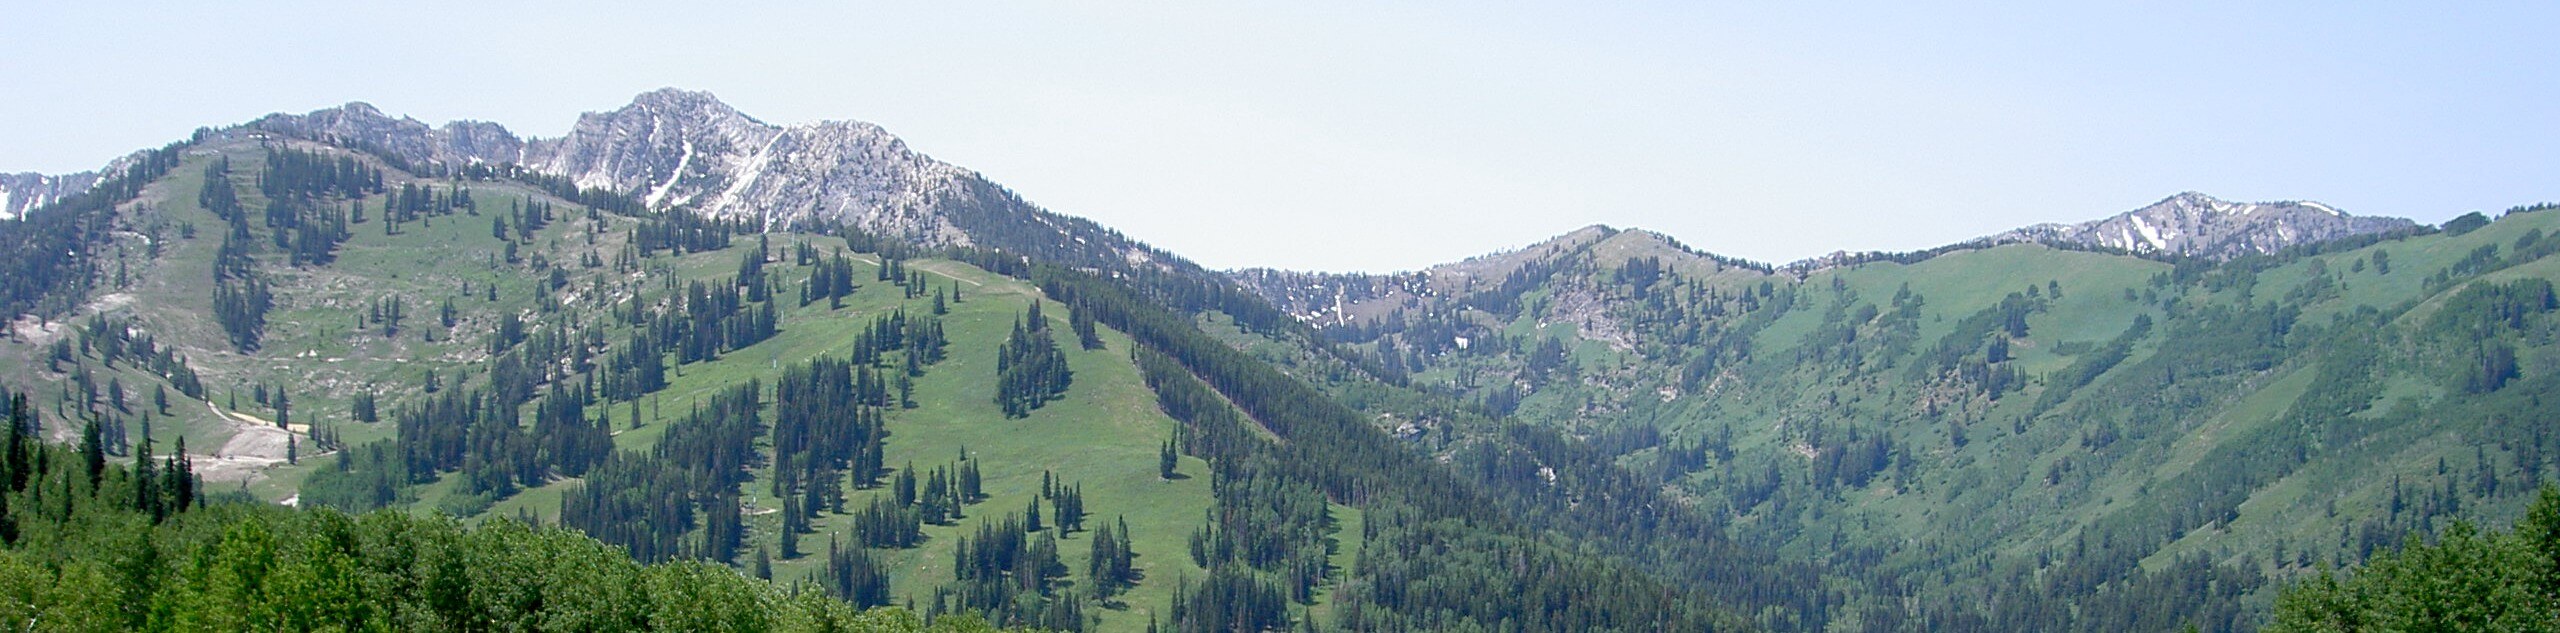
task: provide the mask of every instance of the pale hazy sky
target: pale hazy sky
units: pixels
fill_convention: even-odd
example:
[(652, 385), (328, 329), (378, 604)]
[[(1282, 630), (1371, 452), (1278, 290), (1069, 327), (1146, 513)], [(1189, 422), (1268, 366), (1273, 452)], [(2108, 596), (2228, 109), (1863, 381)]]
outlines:
[(1088, 217), (1215, 267), (1404, 270), (1534, 241), (1592, 223), (1661, 230), (1703, 250), (1776, 262), (1845, 250), (1922, 249), (2033, 222), (2096, 219), (2188, 189), (2236, 200), (2316, 199), (2352, 212), (2428, 220), (2560, 197), (2560, 4), (2550, 3), (1900, 3), (1384, 3), (743, 3), (547, 5), (460, 2), (268, 4), (264, 3), (75, 3), (11, 8), (0, 55), (0, 171), (75, 172), (207, 126), (361, 100), (433, 123), (462, 118), (499, 121), (523, 135), (558, 136), (584, 111), (611, 109), (663, 85), (711, 91), (746, 113), (777, 124), (845, 118), (878, 122), (932, 156), (982, 172), (1052, 210)]

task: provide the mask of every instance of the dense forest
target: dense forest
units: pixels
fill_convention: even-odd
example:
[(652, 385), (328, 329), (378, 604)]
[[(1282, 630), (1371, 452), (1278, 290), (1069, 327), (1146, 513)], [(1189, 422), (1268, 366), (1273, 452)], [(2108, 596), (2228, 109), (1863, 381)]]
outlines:
[(132, 467), (108, 463), (93, 432), (79, 449), (41, 444), (28, 436), (34, 419), (23, 394), (0, 394), (10, 403), (5, 456), (0, 462), (0, 564), (0, 617), (29, 631), (359, 630), (772, 631), (990, 631), (983, 621), (965, 617), (938, 618), (931, 626), (897, 607), (863, 610), (808, 587), (787, 587), (747, 577), (730, 568), (692, 560), (643, 565), (620, 549), (569, 529), (531, 527), (504, 518), (469, 527), (451, 518), (422, 518), (389, 510), (351, 516), (331, 510), (297, 511), (202, 489), (186, 460), (182, 441), (177, 456), (154, 461), (149, 437), (139, 439)]

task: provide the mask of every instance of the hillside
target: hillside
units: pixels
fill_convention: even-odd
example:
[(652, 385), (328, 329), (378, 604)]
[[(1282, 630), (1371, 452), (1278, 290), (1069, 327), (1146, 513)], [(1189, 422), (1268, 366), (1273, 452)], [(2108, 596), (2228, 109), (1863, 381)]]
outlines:
[[(1855, 586), (1832, 622), (1881, 630), (2159, 630), (2196, 622), (2206, 630), (2249, 630), (2262, 621), (2275, 587), (2319, 567), (2353, 563), (2411, 530), (2434, 531), (2456, 517), (2501, 523), (2514, 517), (2537, 482), (2552, 481), (2560, 434), (2540, 422), (2543, 397), (2560, 397), (2550, 235), (2560, 220), (2536, 207), (2429, 229), (2297, 244), (2271, 254), (2154, 259), (2033, 244), (1980, 245), (1782, 272), (1700, 266), (1701, 254), (1609, 246), (1643, 232), (1584, 230), (1523, 250), (1392, 278), (1247, 272), (1245, 282), (1418, 388), (1577, 436), (1722, 522), (1734, 540), (1826, 566), (1831, 577)], [(1431, 288), (1460, 271), (1498, 263), (1504, 283)]]
[[(973, 611), (1003, 624), (1090, 630), (1319, 626), (1448, 628), (1540, 617), (1544, 631), (1743, 628), (1725, 609), (1746, 593), (1666, 584), (1693, 574), (1757, 575), (1770, 561), (1733, 550), (1709, 532), (1622, 527), (1626, 514), (1569, 500), (1608, 497), (1643, 505), (1651, 492), (1603, 475), (1519, 491), (1404, 447), (1347, 408), (1308, 400), (1300, 380), (1238, 356), (1196, 325), (1253, 346), (1332, 360), (1333, 350), (1276, 311), (1187, 263), (1127, 241), (1091, 246), (1145, 256), (1098, 259), (1073, 242), (1021, 252), (870, 232), (854, 219), (781, 231), (762, 219), (652, 210), (644, 192), (618, 193), (516, 165), (415, 164), (376, 144), (273, 132), (269, 119), (149, 151), (87, 193), (0, 226), (0, 237), (66, 258), (12, 257), (7, 299), (24, 312), (0, 347), (0, 387), (37, 397), (31, 414), (56, 442), (96, 440), (111, 457), (186, 454), (209, 490), (273, 505), (497, 518), (576, 528), (642, 561), (707, 560), (864, 606), (909, 605), (927, 616)], [(1119, 241), (1115, 235), (1026, 206), (971, 226), (1031, 226)], [(1542, 440), (1470, 417), (1468, 443), (1499, 448)], [(1671, 564), (1634, 562), (1654, 550), (1701, 554)], [(980, 243), (1053, 238), (995, 233)], [(1484, 593), (1520, 596), (1518, 603), (1479, 603)]]
[[(261, 265), (276, 298), (256, 347), (245, 353), (211, 320), (205, 282), (213, 277), (223, 219), (198, 204), (208, 166), (228, 159), (235, 186), (270, 176), (253, 168), (273, 146), (243, 138), (200, 143), (167, 178), (152, 184), (119, 222), (142, 228), (122, 261), (126, 282), (95, 298), (72, 323), (22, 323), (23, 340), (7, 346), (9, 366), (35, 369), (11, 387), (45, 394), (75, 383), (122, 394), (96, 407), (124, 437), (138, 441), (146, 424), (161, 455), (186, 442), (211, 487), (245, 489), (269, 501), (322, 502), (362, 511), (375, 504), (302, 491), (311, 478), (349, 468), (345, 447), (400, 444), (395, 412), (443, 394), (476, 386), (498, 358), (489, 351), (501, 328), (522, 328), (523, 346), (562, 336), (587, 357), (582, 338), (620, 343), (628, 329), (609, 322), (617, 311), (651, 303), (691, 283), (732, 279), (760, 239), (739, 234), (700, 252), (643, 257), (631, 242), (643, 220), (597, 214), (525, 186), (492, 181), (456, 185), (387, 175), (383, 187), (394, 192), (411, 185), (466, 193), (476, 208), (426, 213), (389, 234), (381, 207), (370, 207), (327, 266)], [(1175, 424), (1157, 412), (1118, 335), (1104, 332), (1104, 348), (1068, 352), (1079, 388), (1027, 418), (1006, 421), (993, 402), (994, 345), (1038, 295), (1029, 285), (944, 259), (890, 262), (904, 279), (882, 281), (878, 254), (844, 252), (844, 240), (797, 236), (768, 242), (779, 332), (702, 361), (675, 365), (665, 387), (640, 398), (591, 398), (596, 423), (609, 425), (613, 448), (643, 452), (723, 389), (753, 380), (770, 384), (811, 359), (847, 357), (889, 313), (928, 316), (939, 301), (949, 312), (931, 319), (951, 342), (945, 359), (913, 379), (912, 406), (887, 414), (886, 465), (949, 466), (966, 450), (983, 478), (984, 497), (969, 503), (970, 520), (926, 528), (926, 545), (883, 556), (883, 564), (919, 572), (896, 574), (895, 593), (929, 604), (933, 587), (949, 581), (951, 548), (977, 515), (1021, 511), (1045, 472), (1082, 487), (1091, 522), (1124, 518), (1143, 570), (1167, 581), (1147, 584), (1123, 597), (1135, 610), (1102, 620), (1111, 629), (1135, 629), (1170, 600), (1172, 579), (1203, 574), (1178, 547), (1209, 502), (1207, 477), (1160, 480), (1156, 457)], [(471, 492), (469, 478), (449, 476), (397, 492), (397, 505), (468, 516), (491, 514), (557, 522), (562, 495), (581, 483), (574, 477), (537, 478), (519, 490)], [(184, 359), (211, 403), (172, 394), (161, 408), (150, 394), (165, 382), (134, 361), (108, 362), (101, 331), (122, 331)], [(797, 306), (791, 298), (820, 265), (801, 265), (786, 255), (823, 242), (827, 258), (843, 258), (858, 290)], [(773, 573), (785, 581), (817, 576), (829, 535), (845, 533), (849, 512), (826, 512), (803, 528), (802, 555), (775, 560)], [(767, 465), (741, 496), (747, 531), (740, 552), (781, 549)], [(544, 227), (498, 239), (491, 230), (546, 213), (555, 218)], [(81, 348), (60, 372), (43, 371), (57, 341)], [(1062, 561), (1083, 570), (1088, 532), (1061, 547)], [(360, 398), (376, 399), (379, 423), (349, 419)], [(237, 186), (249, 210), (278, 204)], [(1067, 313), (1052, 303), (1053, 331), (1068, 330)], [(844, 501), (855, 509), (886, 492), (863, 492)], [(769, 444), (757, 462), (773, 463)], [(57, 434), (77, 427), (53, 421)], [(358, 452), (353, 470), (369, 465)]]

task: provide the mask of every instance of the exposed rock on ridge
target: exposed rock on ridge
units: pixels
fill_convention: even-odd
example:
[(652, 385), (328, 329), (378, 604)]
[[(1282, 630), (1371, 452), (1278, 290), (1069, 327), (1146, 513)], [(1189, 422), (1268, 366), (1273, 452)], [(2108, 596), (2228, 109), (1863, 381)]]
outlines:
[(2414, 227), (2414, 222), (2403, 218), (2351, 216), (2321, 203), (2304, 201), (2241, 203), (2225, 201), (2194, 192), (2184, 192), (2145, 207), (2104, 219), (2075, 224), (2038, 224), (1987, 237), (1991, 243), (2037, 242), (2069, 244), (2116, 249), (2135, 253), (2191, 256), (2224, 259), (2241, 255), (2271, 253), (2290, 246)]
[(0, 174), (0, 220), (20, 217), (29, 210), (51, 203), (63, 197), (85, 191), (99, 181), (98, 172), (85, 172), (56, 176), (31, 173)]
[(656, 209), (682, 208), (712, 216), (752, 218), (765, 227), (844, 222), (875, 233), (903, 237), (928, 246), (973, 244), (972, 233), (955, 224), (949, 205), (975, 201), (996, 188), (973, 173), (917, 153), (878, 125), (836, 121), (785, 127), (758, 121), (703, 92), (663, 89), (642, 94), (621, 109), (583, 114), (570, 132), (561, 138), (523, 140), (496, 124), (463, 120), (434, 128), (410, 118), (391, 118), (369, 104), (355, 103), (300, 115), (275, 114), (249, 124), (254, 129), (370, 151), (416, 164), (511, 163), (593, 187), (634, 195)]

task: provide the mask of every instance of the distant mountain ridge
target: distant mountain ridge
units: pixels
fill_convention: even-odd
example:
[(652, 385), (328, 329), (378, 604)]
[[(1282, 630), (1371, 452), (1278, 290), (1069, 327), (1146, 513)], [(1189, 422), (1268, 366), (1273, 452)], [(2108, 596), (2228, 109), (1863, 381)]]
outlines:
[(2108, 218), (2074, 224), (2048, 223), (2019, 228), (1985, 238), (1993, 244), (2025, 242), (2058, 243), (2114, 249), (2141, 254), (2157, 254), (2227, 259), (2238, 255), (2271, 253), (2291, 246), (2415, 227), (2416, 222), (2402, 218), (2349, 215), (2333, 207), (2313, 201), (2289, 201), (2245, 203), (2222, 200), (2196, 192), (2182, 192), (2147, 206)]
[(1940, 252), (2021, 243), (2113, 250), (2143, 255), (2229, 259), (2240, 255), (2272, 253), (2293, 246), (2418, 227), (2416, 222), (2403, 218), (2349, 215), (2327, 205), (2309, 201), (2242, 203), (2225, 201), (2197, 192), (2182, 192), (2141, 208), (2088, 222), (2037, 224), (1917, 253), (1835, 253), (1775, 267), (1694, 250), (1665, 235), (1649, 231), (1592, 225), (1519, 249), (1502, 251), (1414, 271), (1387, 273), (1326, 273), (1254, 268), (1230, 271), (1229, 277), (1304, 321), (1319, 325), (1340, 325), (1401, 310), (1426, 312), (1496, 286), (1522, 267), (1609, 243), (1617, 248), (1596, 251), (1601, 267), (1617, 267), (1631, 257), (1654, 256), (1668, 269), (1708, 275), (1735, 268), (1742, 273), (1784, 273), (1797, 278), (1819, 270), (1874, 260), (1924, 258)]
[[(839, 224), (925, 246), (993, 246), (1020, 251), (1071, 251), (1084, 262), (1160, 262), (1171, 257), (1088, 221), (1041, 210), (975, 172), (927, 157), (878, 125), (844, 120), (785, 126), (754, 119), (705, 92), (668, 88), (642, 93), (620, 109), (583, 114), (568, 133), (558, 138), (522, 138), (500, 124), (465, 120), (434, 126), (359, 102), (302, 114), (272, 114), (248, 123), (244, 129), (363, 150), (411, 164), (512, 164), (588, 186), (633, 196), (655, 209), (685, 209), (715, 217), (748, 219), (768, 229)], [(2114, 217), (2074, 224), (2038, 223), (1964, 244), (2047, 243), (2121, 250), (2135, 253), (2222, 258), (2416, 226), (2407, 219), (2353, 216), (2316, 202), (2234, 203), (2189, 191)], [(10, 217), (95, 184), (98, 171), (58, 176), (31, 174), (0, 175), (0, 217)], [(1274, 280), (1314, 274), (1240, 271), (1233, 278), (1250, 281), (1293, 310), (1310, 307)], [(1750, 263), (1678, 247), (1673, 258), (1749, 267)], [(1800, 272), (1857, 259), (1857, 255), (1837, 254), (1787, 265)], [(1478, 268), (1459, 263), (1422, 271), (1428, 276), (1446, 276)]]
[(1196, 266), (1088, 220), (1045, 211), (978, 173), (927, 157), (875, 124), (847, 121), (781, 126), (747, 116), (706, 92), (667, 88), (641, 94), (623, 108), (584, 114), (564, 137), (526, 139), (493, 122), (457, 121), (437, 127), (407, 117), (393, 118), (362, 102), (301, 114), (272, 114), (245, 125), (250, 130), (360, 149), (416, 165), (512, 164), (594, 188), (630, 195), (656, 210), (682, 209), (714, 217), (745, 219), (767, 229), (844, 226), (926, 247), (967, 246), (989, 247), (1089, 266), (1162, 266), (1199, 272)]
[(769, 229), (813, 222), (848, 222), (872, 232), (909, 238), (928, 246), (972, 244), (971, 236), (937, 208), (939, 200), (967, 190), (976, 174), (917, 153), (885, 130), (870, 123), (835, 121), (785, 127), (753, 119), (704, 92), (664, 89), (643, 93), (621, 109), (583, 114), (567, 136), (526, 140), (496, 124), (462, 120), (436, 128), (410, 118), (393, 119), (364, 102), (300, 115), (274, 114), (249, 124), (253, 129), (378, 151), (413, 163), (486, 164), (511, 163), (572, 180), (579, 185), (636, 195), (653, 208), (687, 208), (710, 216), (752, 218)]
[(1376, 274), (1303, 272), (1260, 268), (1229, 271), (1229, 278), (1301, 320), (1316, 325), (1340, 325), (1380, 317), (1399, 310), (1420, 313), (1442, 310), (1479, 293), (1498, 293), (1505, 287), (1535, 282), (1562, 259), (1587, 255), (1595, 264), (1614, 268), (1636, 258), (1650, 258), (1662, 270), (1705, 278), (1768, 275), (1775, 271), (1768, 265), (1695, 250), (1666, 235), (1652, 231), (1592, 225), (1518, 249), (1502, 251), (1414, 271)]

